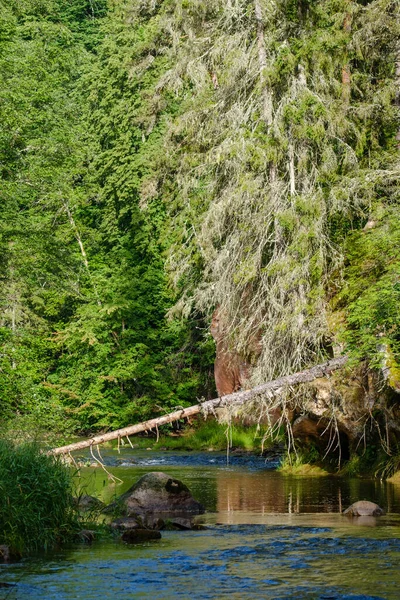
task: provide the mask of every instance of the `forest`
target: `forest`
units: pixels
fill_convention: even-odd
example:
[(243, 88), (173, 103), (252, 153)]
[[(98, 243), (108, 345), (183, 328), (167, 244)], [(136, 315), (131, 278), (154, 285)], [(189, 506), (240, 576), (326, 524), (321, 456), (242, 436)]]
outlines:
[[(363, 424), (375, 422), (388, 452), (400, 441), (400, 192), (400, 6), (395, 0), (0, 0), (0, 157), (1, 177), (0, 228), (0, 420), (12, 427), (39, 427), (68, 435), (101, 432), (153, 418), (222, 394), (213, 376), (216, 351), (228, 358), (228, 370), (239, 364), (241, 379), (230, 391), (252, 387), (345, 354), (350, 358), (340, 385), (362, 376), (369, 400)], [(344, 393), (335, 406), (346, 416), (347, 433), (359, 416)], [(370, 378), (384, 370), (387, 391)]]

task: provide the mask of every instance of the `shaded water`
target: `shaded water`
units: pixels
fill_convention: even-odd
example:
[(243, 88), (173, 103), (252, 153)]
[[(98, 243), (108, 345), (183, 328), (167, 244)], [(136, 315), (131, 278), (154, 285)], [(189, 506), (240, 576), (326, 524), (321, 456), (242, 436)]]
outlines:
[[(119, 541), (96, 542), (92, 547), (78, 546), (51, 555), (31, 558), (14, 565), (2, 566), (0, 572), (1, 581), (16, 585), (9, 588), (0, 588), (0, 599), (40, 598), (44, 599), (103, 598), (209, 599), (229, 596), (234, 599), (335, 598), (373, 598), (398, 599), (400, 595), (400, 486), (372, 480), (342, 479), (334, 477), (300, 478), (283, 476), (273, 470), (275, 464), (256, 457), (233, 456), (228, 467), (223, 454), (166, 453), (142, 452), (124, 449), (121, 455), (104, 452), (104, 458), (112, 472), (125, 481), (117, 486), (109, 485), (106, 474), (100, 469), (84, 469), (85, 492), (100, 495), (106, 502), (123, 492), (141, 475), (152, 470), (162, 470), (185, 481), (209, 512), (203, 518), (208, 530), (185, 532), (164, 532), (161, 541), (130, 547)], [(358, 499), (368, 499), (377, 502), (390, 513), (378, 519), (349, 520), (339, 514), (342, 509)]]

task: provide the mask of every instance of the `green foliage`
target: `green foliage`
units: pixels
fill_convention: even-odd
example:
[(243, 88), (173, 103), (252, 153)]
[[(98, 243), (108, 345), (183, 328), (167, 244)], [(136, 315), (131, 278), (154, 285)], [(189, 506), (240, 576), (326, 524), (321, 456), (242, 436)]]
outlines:
[(82, 42), (88, 50), (95, 51), (101, 39), (100, 26), (102, 19), (106, 17), (107, 11), (107, 0), (57, 0), (55, 3), (56, 12), (53, 18), (58, 19), (69, 26), (74, 35), (77, 42)]
[[(102, 0), (12, 2), (5, 11), (0, 66), (3, 77), (0, 87), (4, 118), (0, 144), (0, 159), (3, 176), (0, 234), (2, 287), (0, 297), (3, 350), (0, 359), (1, 418), (33, 418), (39, 426), (66, 431), (72, 427), (80, 431), (122, 426), (186, 403), (207, 392), (211, 352), (196, 328), (204, 326), (198, 316), (188, 325), (164, 317), (173, 300), (164, 272), (162, 255), (165, 245), (161, 240), (166, 211), (162, 202), (151, 194), (151, 179), (165, 126), (161, 109), (153, 124), (154, 86), (158, 76), (169, 68), (162, 56), (143, 71), (141, 79), (133, 75), (131, 61), (156, 44), (153, 25), (143, 29), (142, 24), (127, 27), (122, 8), (105, 21), (106, 5)], [(140, 203), (140, 192), (149, 189), (148, 203)], [(176, 110), (172, 99), (168, 110)]]
[(284, 474), (298, 476), (312, 477), (315, 476), (324, 476), (329, 474), (329, 471), (324, 469), (326, 465), (323, 465), (322, 457), (316, 448), (311, 445), (309, 448), (301, 450), (296, 453), (292, 453), (285, 455), (278, 469)]
[(375, 476), (381, 479), (387, 479), (393, 477), (396, 473), (400, 471), (400, 447), (398, 446), (393, 451), (392, 455), (382, 458), (377, 467), (375, 472)]
[(361, 457), (358, 455), (354, 455), (346, 462), (341, 471), (341, 474), (343, 474), (350, 477), (354, 477), (360, 475), (361, 467), (360, 468)]
[(72, 482), (70, 470), (58, 458), (44, 454), (37, 444), (31, 443), (16, 444), (7, 439), (0, 439), (0, 543), (8, 545), (14, 555), (36, 550), (46, 550), (68, 539), (77, 528), (77, 520), (72, 495)]
[(54, 394), (64, 395), (62, 390), (68, 390), (64, 402), (85, 431), (92, 429), (123, 426), (185, 404), (207, 391), (202, 371), (208, 372), (210, 363), (209, 350), (195, 329), (203, 323), (193, 315), (192, 324), (166, 320), (166, 313), (174, 301), (163, 268), (165, 205), (153, 184), (154, 170), (158, 163), (166, 116), (176, 109), (173, 99), (157, 97), (156, 85), (169, 66), (162, 53), (152, 55), (159, 38), (153, 23), (145, 23), (139, 19), (126, 26), (125, 7), (116, 6), (102, 29), (103, 41), (98, 47), (98, 59), (80, 83), (80, 92), (85, 100), (86, 120), (93, 143), (90, 158), (90, 174), (92, 185), (99, 192), (96, 201), (79, 209), (80, 222), (87, 229), (96, 230), (96, 240), (89, 267), (92, 290), (78, 306), (72, 318), (58, 328), (55, 340), (60, 352), (57, 369), (47, 377)]
[(54, 2), (10, 3), (4, 14), (9, 16), (10, 28), (0, 54), (0, 99), (2, 107), (2, 131), (0, 137), (0, 166), (2, 173), (0, 221), (0, 272), (2, 283), (0, 294), (2, 348), (0, 378), (1, 399), (0, 412), (2, 418), (15, 414), (31, 412), (44, 417), (39, 421), (51, 424), (55, 411), (42, 383), (54, 362), (54, 349), (49, 339), (54, 318), (63, 318), (78, 295), (76, 279), (82, 276), (76, 243), (67, 228), (64, 211), (67, 200), (73, 205), (76, 195), (71, 187), (78, 168), (81, 131), (79, 117), (81, 112), (73, 93), (74, 82), (86, 57), (85, 51), (73, 43), (71, 32), (55, 18)]
[(354, 357), (361, 359), (368, 359), (373, 366), (380, 366), (383, 358), (382, 353), (389, 352), (393, 364), (388, 365), (394, 369), (400, 358), (400, 317), (398, 308), (400, 301), (400, 220), (397, 207), (379, 207), (375, 220), (371, 220), (372, 228), (355, 232), (350, 235), (346, 243), (347, 266), (345, 270), (345, 285), (335, 299), (337, 307), (343, 307), (346, 315), (346, 326), (344, 337)]
[(369, 443), (362, 447), (361, 446), (356, 449), (340, 471), (340, 474), (352, 477), (370, 475), (384, 479), (388, 478), (394, 471), (390, 465), (394, 466), (396, 462), (395, 455), (389, 457), (380, 444), (370, 440)]
[[(326, 354), (326, 341), (338, 334), (328, 326), (328, 300), (335, 295), (334, 309), (344, 313), (344, 339), (352, 355), (379, 364), (381, 347), (385, 346), (395, 366), (399, 359), (398, 204), (399, 155), (396, 138), (399, 125), (395, 71), (399, 22), (396, 1), (349, 2), (345, 0), (238, 0), (233, 3), (220, 0), (123, 0), (13, 0), (0, 3), (0, 101), (3, 121), (0, 136), (1, 199), (0, 208), (0, 339), (0, 418), (28, 415), (50, 428), (74, 427), (80, 432), (122, 426), (214, 394), (212, 376), (214, 345), (207, 331), (210, 316), (217, 305), (230, 347), (252, 363), (254, 383), (305, 367)], [(367, 218), (377, 220), (377, 226), (363, 232)]]
[[(195, 3), (198, 10), (182, 10), (179, 2), (160, 3), (145, 15), (165, 33), (164, 54), (171, 57), (172, 69), (159, 83), (159, 89), (172, 91), (180, 98), (181, 110), (170, 118), (171, 125), (166, 136), (167, 160), (157, 179), (168, 202), (171, 246), (167, 265), (180, 297), (175, 309), (188, 316), (193, 306), (209, 315), (218, 304), (232, 347), (254, 362), (254, 339), (261, 350), (253, 380), (266, 380), (314, 363), (324, 350), (325, 341), (331, 334), (326, 320), (327, 292), (331, 277), (342, 261), (344, 235), (361, 221), (377, 198), (385, 194), (388, 202), (394, 202), (394, 186), (398, 173), (398, 157), (395, 141), (398, 124), (393, 81), (398, 23), (393, 2), (378, 0), (363, 6), (335, 0), (314, 2), (257, 2), (263, 16), (263, 37), (259, 33), (254, 2), (241, 1), (234, 3), (215, 2), (211, 11), (206, 2)], [(342, 71), (348, 66), (353, 76), (350, 91), (345, 88)], [(141, 4), (132, 2), (132, 11), (142, 19)], [(177, 42), (170, 47), (167, 39), (173, 29)], [(346, 17), (352, 20), (350, 32), (343, 27)], [(265, 50), (265, 60), (260, 57), (260, 46)]]
[(246, 426), (236, 423), (229, 426), (214, 419), (210, 419), (203, 421), (198, 419), (192, 429), (185, 428), (181, 431), (181, 435), (170, 436), (165, 434), (165, 430), (161, 432), (160, 440), (156, 442), (151, 438), (144, 438), (136, 437), (135, 442), (139, 447), (146, 448), (150, 446), (154, 449), (165, 448), (169, 450), (212, 451), (225, 451), (229, 448), (255, 452), (261, 452), (274, 444), (273, 440), (265, 439), (266, 428), (254, 426)]

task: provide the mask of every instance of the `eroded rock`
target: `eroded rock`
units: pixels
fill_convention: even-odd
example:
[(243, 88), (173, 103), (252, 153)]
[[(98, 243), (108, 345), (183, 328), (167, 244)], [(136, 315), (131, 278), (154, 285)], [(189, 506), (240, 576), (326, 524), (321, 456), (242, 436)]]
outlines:
[(219, 306), (213, 313), (210, 331), (216, 343), (216, 356), (214, 368), (215, 383), (219, 397), (238, 391), (249, 377), (249, 364), (237, 353), (229, 348), (229, 341)]

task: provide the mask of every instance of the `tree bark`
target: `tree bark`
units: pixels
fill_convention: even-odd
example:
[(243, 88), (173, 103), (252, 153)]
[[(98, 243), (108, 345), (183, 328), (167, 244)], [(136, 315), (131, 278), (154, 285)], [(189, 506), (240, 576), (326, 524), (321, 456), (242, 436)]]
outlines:
[(97, 289), (93, 282), (88, 260), (87, 256), (80, 233), (74, 218), (67, 201), (64, 201), (64, 208), (68, 217), (71, 227), (73, 230), (75, 237), (80, 249), (83, 263), (85, 267), (92, 285), (95, 294), (97, 299), (97, 304), (101, 307), (101, 302), (98, 294)]
[(257, 395), (279, 390), (280, 388), (310, 382), (318, 378), (329, 375), (330, 373), (343, 367), (347, 361), (347, 356), (342, 356), (306, 370), (265, 383), (250, 390), (241, 391), (204, 402), (151, 420), (93, 437), (89, 439), (50, 450), (49, 453), (56, 455), (67, 454), (76, 450), (80, 450), (109, 441), (147, 431), (183, 418), (188, 418), (204, 411), (210, 411), (227, 406), (239, 406), (245, 404)]
[(295, 166), (295, 162), (294, 149), (292, 143), (290, 143), (289, 146), (288, 151), (289, 159), (288, 168), (289, 172), (290, 190), (290, 195), (293, 196), (296, 194), (296, 187)]
[[(398, 42), (397, 46), (397, 50), (395, 66), (395, 73), (396, 93), (396, 104), (400, 112), (400, 42)], [(396, 137), (397, 141), (398, 147), (400, 150), (400, 127), (399, 129)]]
[(264, 23), (260, 1), (258, 0), (254, 0), (254, 7), (257, 26), (257, 40), (259, 64), (260, 80), (263, 102), (263, 117), (268, 128), (272, 122), (272, 97), (266, 81), (265, 72), (267, 64), (267, 60), (265, 43), (264, 32)]
[(84, 264), (86, 269), (90, 275), (89, 265), (86, 252), (79, 232), (78, 228), (74, 219), (71, 211), (67, 202), (64, 202), (64, 207), (68, 217), (68, 219), (73, 230), (81, 252), (82, 258)]
[[(346, 105), (350, 103), (351, 89), (351, 74), (350, 65), (348, 59), (347, 52), (346, 50), (345, 62), (342, 68), (342, 96), (343, 100)], [(346, 13), (343, 24), (343, 28), (346, 34), (350, 36), (352, 28), (352, 15), (350, 11)], [(350, 5), (350, 0), (348, 2)]]

